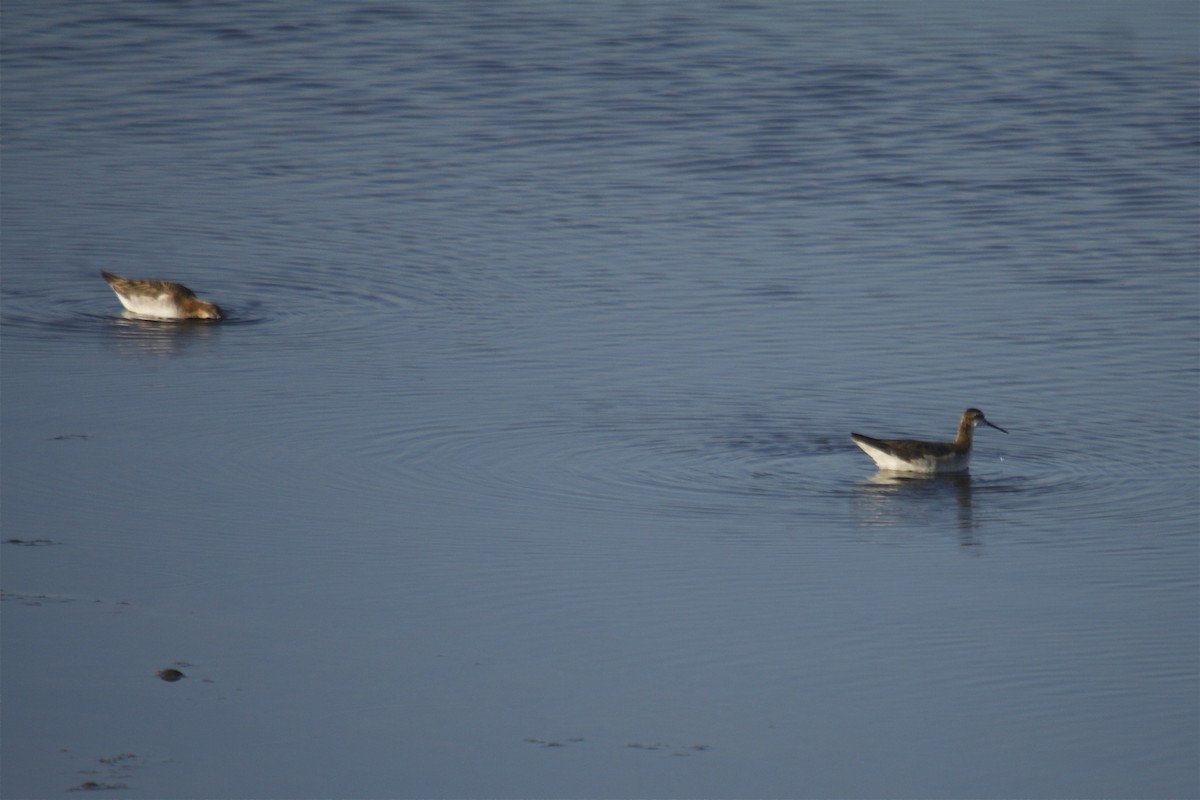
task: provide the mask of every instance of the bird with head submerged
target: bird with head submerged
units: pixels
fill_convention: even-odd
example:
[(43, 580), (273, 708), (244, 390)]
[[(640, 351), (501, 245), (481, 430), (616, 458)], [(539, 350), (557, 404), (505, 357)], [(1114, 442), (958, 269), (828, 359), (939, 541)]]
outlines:
[(879, 469), (891, 471), (928, 474), (947, 473), (960, 473), (968, 471), (972, 448), (974, 428), (981, 424), (987, 425), (1008, 434), (1005, 429), (988, 421), (981, 410), (970, 408), (962, 414), (956, 438), (949, 442), (932, 442), (916, 440), (890, 440), (878, 439), (856, 433), (851, 434), (852, 440), (873, 459)]
[(163, 320), (219, 320), (224, 315), (216, 304), (199, 299), (191, 290), (180, 284), (164, 280), (146, 279), (130, 279), (101, 270), (103, 277), (116, 294), (121, 303), (129, 312), (140, 317)]

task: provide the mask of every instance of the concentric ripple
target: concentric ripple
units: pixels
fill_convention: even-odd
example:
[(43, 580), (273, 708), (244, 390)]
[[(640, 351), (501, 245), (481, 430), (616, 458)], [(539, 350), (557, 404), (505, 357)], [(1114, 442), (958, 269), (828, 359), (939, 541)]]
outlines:
[[(871, 484), (876, 471), (840, 431), (849, 427), (840, 421), (739, 413), (713, 413), (713, 417), (619, 414), (602, 417), (580, 410), (577, 415), (562, 414), (534, 421), (478, 420), (471, 426), (429, 423), (385, 432), (343, 431), (353, 442), (348, 453), (329, 462), (331, 481), (351, 492), (408, 490), (412, 495), (499, 509), (518, 509), (529, 504), (612, 515), (696, 516), (745, 513), (820, 519), (845, 515), (847, 498), (861, 497), (863, 492), (905, 490), (905, 482)], [(1002, 508), (1008, 505), (1067, 507), (1072, 520), (1163, 511), (1150, 464), (1151, 446), (1140, 452), (1126, 448), (1116, 456), (1102, 457), (1104, 446), (1116, 447), (1116, 440), (1070, 438), (1029, 441), (990, 442), (976, 454), (974, 471), (965, 481), (976, 503)], [(910, 497), (921, 483), (908, 483)], [(1108, 497), (1120, 495), (1118, 510)], [(1186, 510), (1187, 498), (1180, 498), (1180, 510)]]
[[(752, 503), (758, 513), (769, 513), (773, 505), (781, 516), (794, 517), (798, 498), (835, 496), (842, 484), (846, 455), (820, 434), (746, 432), (746, 420), (730, 421), (724, 430), (694, 418), (650, 418), (602, 421), (583, 413), (576, 417), (562, 416), (530, 422), (500, 422), (468, 428), (432, 425), (395, 431), (365, 441), (354, 463), (342, 461), (332, 477), (353, 491), (374, 491), (381, 480), (392, 487), (404, 486), (426, 497), (452, 498), (498, 509), (517, 509), (531, 504), (560, 509), (617, 516), (644, 515), (679, 517), (741, 513)], [(365, 470), (364, 463), (379, 467)]]

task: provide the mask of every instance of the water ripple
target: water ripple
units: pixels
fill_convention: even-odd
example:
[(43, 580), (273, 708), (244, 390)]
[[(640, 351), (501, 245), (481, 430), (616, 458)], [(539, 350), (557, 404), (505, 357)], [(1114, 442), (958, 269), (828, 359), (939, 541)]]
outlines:
[[(347, 428), (332, 435), (349, 443), (344, 452), (328, 462), (330, 482), (347, 491), (370, 494), (405, 487), (410, 494), (439, 499), (466, 498), (481, 508), (517, 510), (529, 504), (581, 512), (685, 518), (694, 516), (754, 514), (782, 519), (833, 519), (845, 516), (846, 503), (871, 498), (875, 522), (919, 519), (930, 493), (948, 492), (961, 503), (964, 486), (954, 477), (932, 481), (878, 473), (849, 441), (842, 422), (748, 413), (715, 413), (709, 418), (685, 414), (616, 418), (581, 409), (577, 414), (521, 422), (479, 419), (472, 425), (428, 423), (384, 431)], [(978, 448), (973, 473), (965, 478), (966, 502), (984, 503), (1000, 512), (1017, 502), (1027, 509), (1041, 505), (1065, 509), (1073, 521), (1161, 511), (1161, 492), (1155, 484), (1152, 447), (1134, 451), (1116, 440), (1067, 438), (1044, 440), (989, 441)], [(1100, 456), (1106, 444), (1120, 452)], [(1122, 498), (1117, 510), (1109, 498), (1115, 494)], [(1181, 511), (1189, 499), (1179, 498)]]

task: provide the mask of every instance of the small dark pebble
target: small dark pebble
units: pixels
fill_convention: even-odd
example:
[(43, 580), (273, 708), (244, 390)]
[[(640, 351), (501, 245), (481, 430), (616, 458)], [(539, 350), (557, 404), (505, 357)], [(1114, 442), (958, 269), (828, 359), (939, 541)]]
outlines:
[(171, 668), (158, 671), (158, 677), (167, 682), (175, 682), (187, 676), (179, 670)]

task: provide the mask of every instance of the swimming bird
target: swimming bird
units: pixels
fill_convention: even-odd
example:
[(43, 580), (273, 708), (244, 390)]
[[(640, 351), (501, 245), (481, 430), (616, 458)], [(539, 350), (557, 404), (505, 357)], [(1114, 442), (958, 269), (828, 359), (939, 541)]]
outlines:
[(200, 299), (188, 288), (180, 284), (162, 280), (129, 279), (101, 270), (102, 276), (114, 291), (122, 304), (127, 310), (139, 316), (167, 320), (204, 319), (222, 319), (222, 313), (217, 305)]
[(980, 410), (969, 407), (962, 415), (955, 440), (950, 442), (930, 442), (915, 440), (882, 440), (855, 433), (851, 433), (852, 440), (871, 457), (880, 469), (899, 472), (926, 473), (959, 473), (967, 471), (971, 454), (973, 429), (982, 423), (1008, 434), (1006, 430), (988, 421)]

